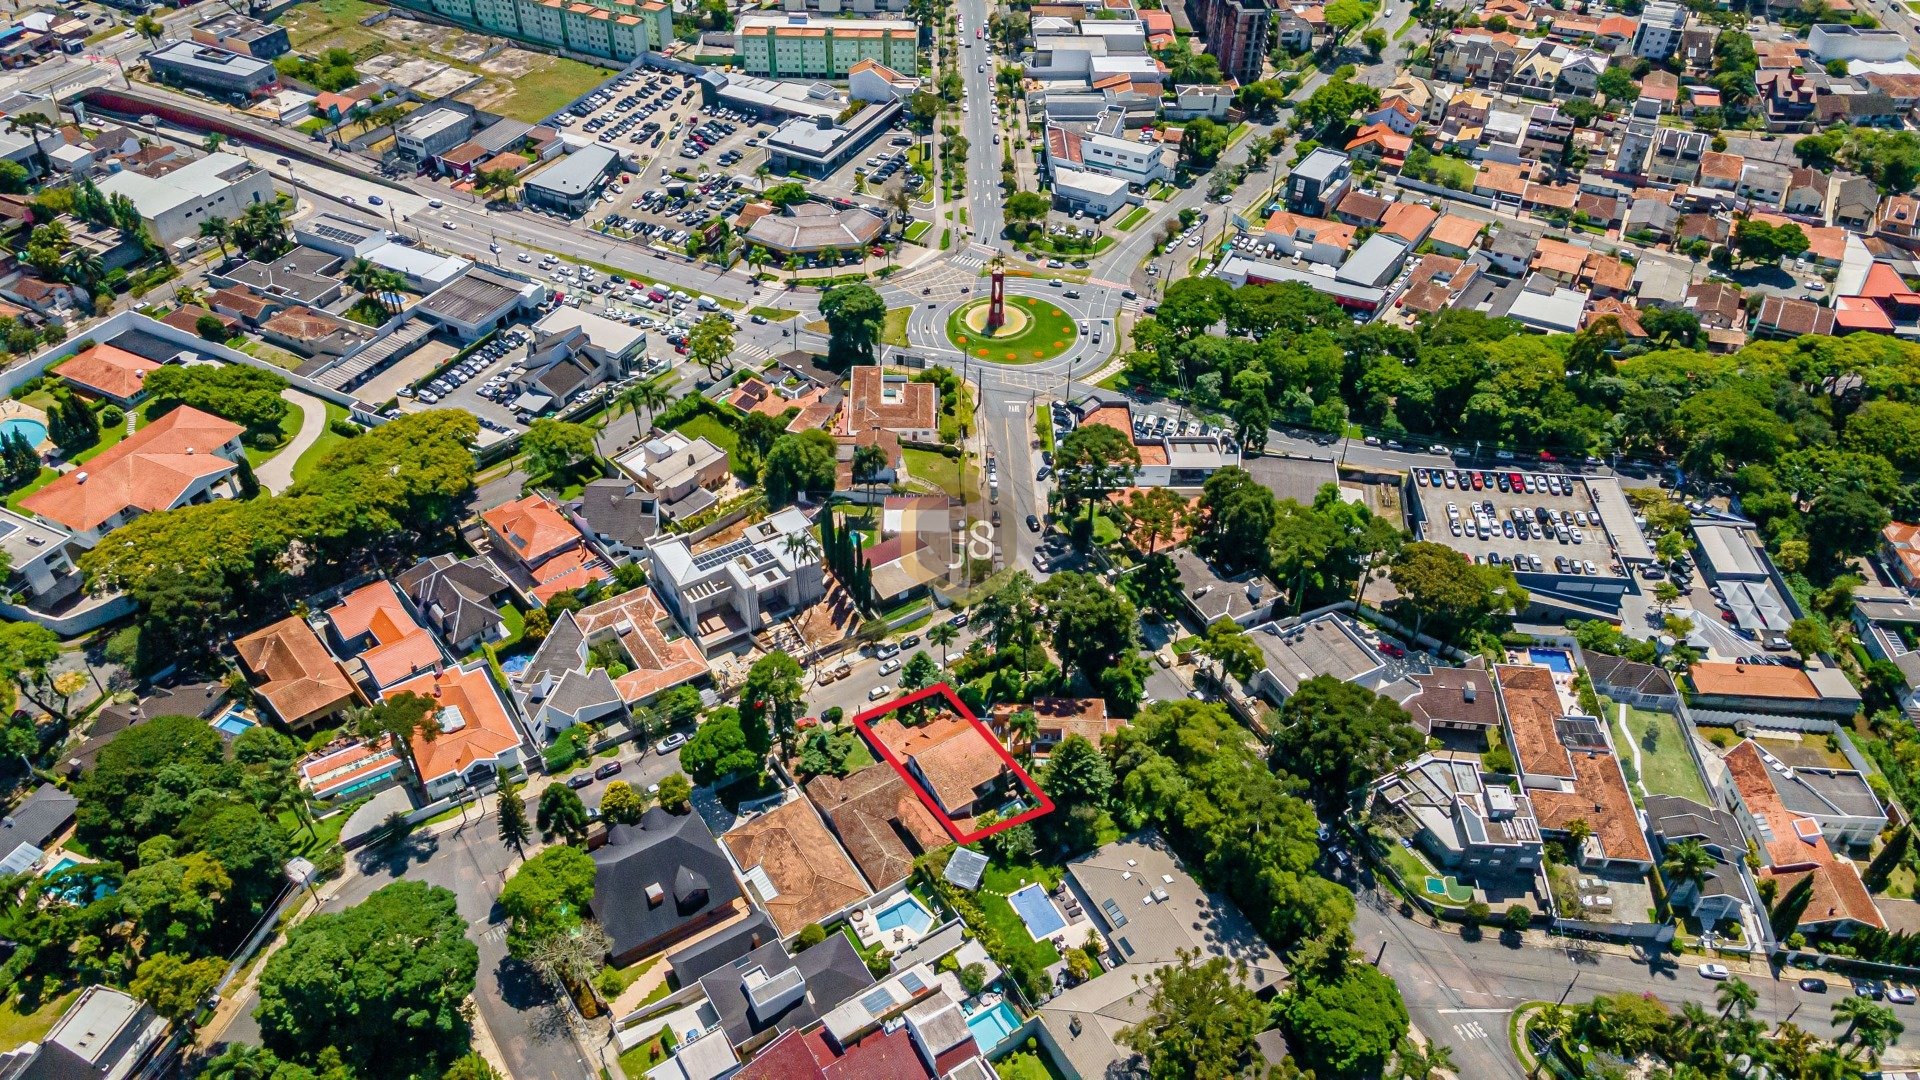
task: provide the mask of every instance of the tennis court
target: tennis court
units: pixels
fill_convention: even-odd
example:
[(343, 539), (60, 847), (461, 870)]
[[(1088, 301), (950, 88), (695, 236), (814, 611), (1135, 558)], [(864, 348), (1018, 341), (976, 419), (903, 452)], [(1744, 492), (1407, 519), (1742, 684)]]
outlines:
[(1036, 883), (1028, 885), (1008, 895), (1007, 900), (1022, 920), (1032, 937), (1037, 941), (1046, 939), (1066, 928), (1068, 922), (1051, 900), (1042, 886)]

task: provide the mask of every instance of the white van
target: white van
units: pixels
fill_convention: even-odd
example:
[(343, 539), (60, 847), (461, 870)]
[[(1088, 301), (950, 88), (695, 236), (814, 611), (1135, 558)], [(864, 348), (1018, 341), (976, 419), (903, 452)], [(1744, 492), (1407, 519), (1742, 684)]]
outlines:
[(703, 295), (697, 299), (697, 306), (704, 311), (716, 311), (719, 305), (710, 297)]

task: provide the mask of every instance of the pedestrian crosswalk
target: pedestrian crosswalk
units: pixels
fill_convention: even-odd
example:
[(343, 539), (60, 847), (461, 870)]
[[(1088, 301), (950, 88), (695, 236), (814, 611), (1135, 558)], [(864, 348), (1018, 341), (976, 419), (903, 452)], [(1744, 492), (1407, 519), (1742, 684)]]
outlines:
[(974, 245), (969, 247), (964, 251), (959, 253), (949, 260), (950, 265), (968, 268), (978, 268), (986, 265), (998, 253), (991, 249)]
[(736, 344), (734, 351), (736, 356), (751, 361), (760, 361), (770, 359), (774, 354), (773, 350), (761, 344), (749, 342)]

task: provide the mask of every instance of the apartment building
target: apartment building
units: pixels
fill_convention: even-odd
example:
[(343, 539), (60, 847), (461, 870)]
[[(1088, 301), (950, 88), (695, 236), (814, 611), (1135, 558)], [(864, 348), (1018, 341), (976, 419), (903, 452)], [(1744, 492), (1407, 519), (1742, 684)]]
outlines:
[(1637, 57), (1654, 61), (1663, 61), (1677, 51), (1685, 27), (1687, 12), (1683, 6), (1670, 0), (1659, 0), (1646, 6), (1642, 13), (1632, 41), (1632, 53)]
[(656, 0), (629, 3), (618, 0), (407, 0), (408, 4), (503, 36), (626, 62), (675, 41), (670, 5)]
[(918, 71), (918, 26), (906, 19), (843, 19), (821, 18), (802, 13), (747, 14), (738, 20), (734, 33), (737, 64), (748, 74), (782, 78), (847, 78), (853, 66), (869, 59), (895, 71)]
[(1196, 34), (1206, 44), (1206, 50), (1217, 58), (1225, 75), (1242, 84), (1258, 80), (1263, 76), (1266, 57), (1271, 47), (1277, 5), (1268, 0), (1197, 0), (1189, 5), (1188, 12)]

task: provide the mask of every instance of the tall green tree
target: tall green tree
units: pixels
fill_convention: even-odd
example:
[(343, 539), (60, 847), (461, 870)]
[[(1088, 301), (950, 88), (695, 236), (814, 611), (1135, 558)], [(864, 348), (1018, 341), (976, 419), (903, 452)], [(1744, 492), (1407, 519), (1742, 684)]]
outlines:
[(862, 282), (832, 287), (821, 296), (819, 308), (829, 328), (829, 347), (828, 362), (837, 369), (845, 369), (853, 364), (873, 364), (886, 314), (886, 303), (877, 291)]
[(563, 784), (550, 784), (542, 793), (536, 812), (536, 824), (545, 839), (552, 841), (557, 838), (565, 843), (584, 846), (590, 822), (587, 810), (576, 792)]
[(784, 651), (775, 650), (762, 657), (751, 666), (741, 688), (740, 701), (741, 726), (750, 747), (763, 754), (777, 739), (784, 758), (792, 756), (797, 721), (804, 710), (803, 672), (796, 661)]
[(1282, 707), (1274, 738), (1272, 764), (1305, 780), (1317, 801), (1329, 813), (1342, 813), (1365, 786), (1418, 754), (1425, 746), (1426, 736), (1412, 724), (1409, 714), (1391, 699), (1331, 675), (1318, 675), (1300, 684)]
[(1155, 1080), (1220, 1080), (1247, 1075), (1257, 1060), (1256, 1037), (1268, 1024), (1268, 1008), (1249, 990), (1246, 968), (1217, 955), (1203, 960), (1198, 949), (1180, 953), (1179, 962), (1159, 967), (1146, 982), (1151, 991), (1142, 1022), (1122, 1030), (1119, 1041), (1144, 1057), (1147, 1075)]
[(578, 847), (562, 845), (549, 848), (522, 863), (508, 879), (497, 900), (508, 921), (508, 947), (511, 954), (523, 960), (534, 942), (556, 933), (569, 933), (577, 929), (588, 914), (594, 894), (594, 881), (597, 867), (592, 857)]

